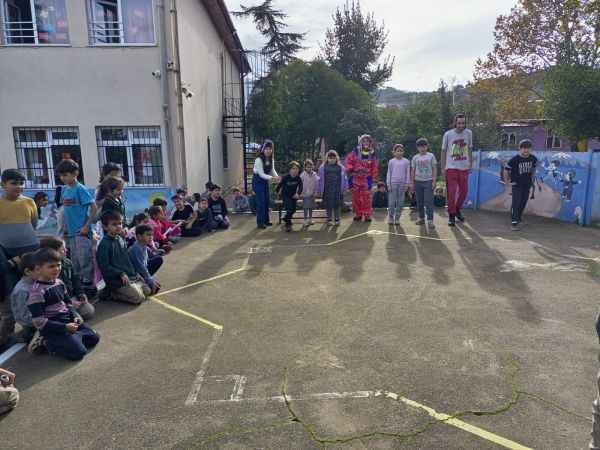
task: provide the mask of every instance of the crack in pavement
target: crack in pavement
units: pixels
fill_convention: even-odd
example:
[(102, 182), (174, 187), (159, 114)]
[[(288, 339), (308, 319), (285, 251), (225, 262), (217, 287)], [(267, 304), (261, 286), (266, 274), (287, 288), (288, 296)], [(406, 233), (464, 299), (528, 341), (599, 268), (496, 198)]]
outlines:
[[(398, 432), (372, 431), (344, 437), (328, 437), (320, 436), (309, 422), (300, 416), (292, 406), (292, 401), (287, 393), (288, 375), (288, 368), (285, 369), (281, 387), (281, 394), (290, 417), (286, 419), (273, 422), (262, 426), (252, 427), (236, 427), (229, 430), (210, 435), (205, 439), (187, 448), (190, 450), (203, 448), (210, 444), (226, 437), (234, 437), (249, 434), (274, 431), (289, 425), (299, 424), (315, 444), (320, 447), (336, 444), (348, 444), (355, 441), (377, 438), (388, 438), (402, 440), (412, 439), (428, 431), (436, 425), (445, 423), (456, 426), (457, 419), (468, 417), (496, 416), (507, 412), (515, 406), (525, 397), (538, 401), (576, 418), (591, 422), (591, 418), (572, 411), (552, 401), (520, 389), (516, 378), (521, 369), (521, 367), (511, 354), (510, 359), (511, 367), (507, 376), (508, 383), (511, 387), (512, 393), (509, 401), (495, 409), (486, 411), (482, 410), (468, 410), (456, 412), (450, 415), (437, 413), (431, 409), (391, 392), (381, 391), (382, 397), (420, 409), (425, 409), (433, 418), (414, 430)], [(512, 442), (512, 449), (525, 449), (529, 448)]]

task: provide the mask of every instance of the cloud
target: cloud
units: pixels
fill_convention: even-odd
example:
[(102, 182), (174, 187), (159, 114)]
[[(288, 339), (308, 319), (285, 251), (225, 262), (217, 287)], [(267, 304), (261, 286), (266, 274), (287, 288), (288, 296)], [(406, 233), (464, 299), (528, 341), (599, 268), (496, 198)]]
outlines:
[[(364, 12), (373, 12), (378, 23), (383, 21), (389, 31), (389, 42), (385, 53), (396, 57), (393, 79), (387, 84), (405, 90), (435, 90), (441, 78), (448, 80), (455, 78), (457, 82), (464, 83), (471, 78), (475, 61), (490, 51), (493, 45), (493, 31), (497, 15), (508, 13), (517, 0), (496, 0), (492, 1), (470, 0), (447, 1), (443, 0), (371, 0), (360, 3)], [(325, 36), (325, 30), (333, 24), (332, 16), (337, 7), (344, 4), (344, 0), (275, 0), (273, 5), (288, 14), (289, 31), (308, 33), (304, 44), (307, 48), (299, 56), (306, 59), (311, 59), (318, 55)], [(261, 48), (262, 41), (251, 20), (233, 18), (244, 47), (250, 49)], [(263, 0), (225, 0), (230, 10), (238, 10), (241, 3), (247, 6), (258, 4)]]

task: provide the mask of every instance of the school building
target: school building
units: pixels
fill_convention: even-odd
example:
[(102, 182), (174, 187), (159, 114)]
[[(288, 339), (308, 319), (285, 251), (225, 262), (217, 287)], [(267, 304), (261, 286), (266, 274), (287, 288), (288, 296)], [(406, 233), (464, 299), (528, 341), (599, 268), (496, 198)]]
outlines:
[(63, 158), (75, 159), (82, 167), (81, 180), (91, 188), (98, 183), (100, 167), (108, 161), (121, 165), (128, 188), (164, 188), (186, 185), (191, 192), (201, 192), (208, 180), (226, 186), (241, 185), (243, 178), (243, 96), (241, 79), (250, 69), (243, 49), (223, 0), (0, 0), (0, 169), (19, 167), (27, 177), (27, 189), (51, 190), (60, 182), (53, 169)]

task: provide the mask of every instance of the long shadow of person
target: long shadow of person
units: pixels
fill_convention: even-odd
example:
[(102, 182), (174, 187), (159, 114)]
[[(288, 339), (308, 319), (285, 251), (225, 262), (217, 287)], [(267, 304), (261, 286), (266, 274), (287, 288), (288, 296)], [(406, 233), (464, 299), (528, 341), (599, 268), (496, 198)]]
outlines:
[(508, 300), (519, 319), (532, 323), (539, 323), (541, 320), (539, 312), (530, 301), (531, 291), (529, 287), (518, 272), (510, 271), (502, 272), (500, 269), (505, 260), (502, 254), (489, 246), (485, 240), (468, 225), (451, 229), (459, 246), (459, 254), (463, 263), (482, 290), (492, 295), (500, 295)]
[(437, 231), (430, 230), (428, 234), (423, 234), (421, 238), (415, 243), (415, 247), (419, 255), (421, 262), (432, 270), (432, 275), (434, 280), (437, 284), (446, 285), (449, 283), (449, 277), (447, 271), (455, 265), (454, 259), (452, 254), (444, 243)]
[(398, 279), (410, 279), (410, 266), (416, 262), (417, 256), (416, 250), (414, 245), (408, 238), (403, 228), (399, 225), (390, 225), (389, 228), (388, 240), (386, 244), (386, 252), (388, 261), (396, 265), (396, 274)]

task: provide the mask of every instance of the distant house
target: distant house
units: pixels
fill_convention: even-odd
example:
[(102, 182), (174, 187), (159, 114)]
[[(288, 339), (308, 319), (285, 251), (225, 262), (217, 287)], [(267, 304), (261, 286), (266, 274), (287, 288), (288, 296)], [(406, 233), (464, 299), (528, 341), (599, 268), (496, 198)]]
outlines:
[[(524, 139), (530, 139), (533, 143), (534, 150), (539, 151), (547, 150), (550, 151), (577, 151), (577, 144), (572, 142), (567, 138), (560, 136), (553, 132), (552, 128), (551, 121), (542, 119), (528, 119), (502, 123), (500, 126), (500, 148), (504, 150), (517, 150), (519, 142)], [(587, 148), (591, 150), (600, 149), (600, 138), (589, 139)]]

